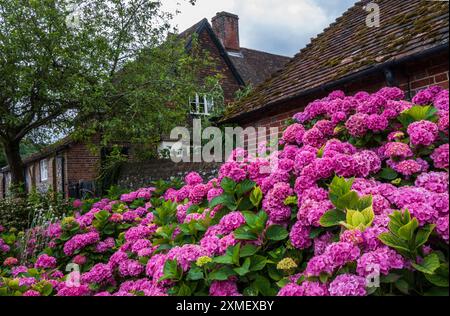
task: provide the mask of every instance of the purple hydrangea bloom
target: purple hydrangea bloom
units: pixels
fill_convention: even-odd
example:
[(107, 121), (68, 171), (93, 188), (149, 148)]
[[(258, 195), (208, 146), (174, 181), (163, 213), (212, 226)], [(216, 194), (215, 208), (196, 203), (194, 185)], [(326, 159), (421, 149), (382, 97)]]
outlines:
[(338, 276), (330, 283), (329, 288), (329, 292), (331, 296), (367, 296), (366, 286), (366, 282), (365, 278), (359, 276), (348, 274), (343, 274)]
[(119, 263), (119, 272), (122, 277), (137, 277), (143, 273), (144, 271), (144, 266), (139, 263), (138, 261), (128, 259), (130, 260), (126, 260)]
[(299, 124), (296, 123), (291, 125), (287, 128), (283, 134), (282, 138), (286, 143), (291, 144), (297, 144), (301, 145), (303, 140), (303, 136), (305, 132), (305, 127), (304, 129), (303, 125)]
[(295, 248), (298, 249), (305, 249), (309, 248), (312, 244), (312, 240), (310, 238), (310, 228), (306, 226), (304, 226), (302, 222), (298, 221), (292, 228), (290, 234), (290, 241)]
[(371, 252), (367, 252), (360, 257), (357, 262), (357, 271), (358, 275), (365, 277), (369, 275), (374, 272), (379, 272), (384, 275), (388, 275), (391, 270), (400, 269), (404, 268), (405, 264), (405, 260), (395, 251), (387, 247), (381, 247)]
[(196, 261), (200, 257), (208, 255), (208, 252), (202, 247), (198, 245), (184, 245), (186, 246), (172, 248), (167, 255), (167, 259), (172, 260), (176, 260), (181, 267), (184, 271), (188, 271), (192, 262)]
[(297, 296), (301, 297), (302, 296), (314, 296), (319, 297), (328, 296), (328, 290), (325, 284), (317, 282), (306, 281), (299, 285), (295, 283), (290, 283), (284, 287), (279, 291), (278, 296)]
[(392, 158), (408, 158), (413, 156), (413, 153), (411, 149), (408, 144), (403, 143), (399, 142), (390, 142), (384, 147), (385, 151), (384, 152), (385, 156)]
[(113, 276), (111, 268), (108, 264), (103, 264), (99, 263), (92, 267), (90, 271), (83, 274), (82, 273), (81, 279), (83, 283), (103, 285), (108, 284), (113, 282)]
[(86, 247), (87, 246), (94, 244), (98, 242), (100, 238), (100, 236), (98, 232), (94, 231), (95, 232), (88, 232), (90, 233), (76, 235), (66, 242), (64, 246), (64, 253), (69, 256), (73, 254), (75, 251), (80, 250)]
[(219, 224), (221, 231), (222, 234), (228, 234), (230, 233), (244, 224), (245, 224), (245, 219), (241, 212), (237, 211), (236, 212), (232, 212), (223, 217), (220, 221)]
[(110, 237), (101, 242), (98, 243), (95, 248), (95, 252), (100, 253), (104, 253), (110, 250), (115, 247), (115, 242), (114, 238)]
[(367, 131), (367, 129), (366, 122), (368, 117), (366, 114), (358, 113), (353, 115), (347, 120), (347, 121), (345, 125), (350, 135), (354, 137), (361, 137), (365, 135)]
[(308, 145), (317, 148), (321, 147), (326, 141), (325, 135), (317, 128), (312, 128), (304, 133), (303, 138), (302, 140), (305, 145)]
[(394, 165), (394, 170), (403, 175), (407, 177), (418, 173), (422, 171), (422, 167), (417, 161), (413, 160), (404, 160)]
[(444, 193), (448, 191), (449, 179), (449, 174), (446, 172), (432, 172), (428, 173), (424, 173), (419, 176), (414, 184), (418, 187), (423, 188), (429, 191), (437, 193)]
[(186, 184), (190, 186), (194, 186), (198, 184), (201, 184), (203, 181), (202, 177), (196, 172), (192, 172), (187, 175), (186, 174), (185, 180)]
[(449, 167), (449, 143), (442, 145), (436, 149), (435, 150), (430, 157), (433, 160), (435, 168), (440, 169), (448, 169)]
[(383, 115), (374, 114), (367, 116), (366, 126), (368, 129), (374, 132), (379, 132), (383, 131), (387, 128), (389, 123), (387, 118)]
[(42, 269), (51, 269), (56, 268), (57, 264), (57, 259), (54, 257), (50, 256), (46, 254), (43, 254), (38, 257), (35, 264), (35, 268)]
[(209, 294), (214, 297), (233, 297), (242, 296), (238, 291), (237, 285), (236, 282), (232, 281), (215, 281), (211, 284)]
[(409, 137), (410, 135), (411, 144), (416, 147), (419, 146), (429, 146), (433, 144), (436, 140), (438, 136), (439, 128), (435, 123), (428, 121), (424, 120), (410, 124), (407, 130)]

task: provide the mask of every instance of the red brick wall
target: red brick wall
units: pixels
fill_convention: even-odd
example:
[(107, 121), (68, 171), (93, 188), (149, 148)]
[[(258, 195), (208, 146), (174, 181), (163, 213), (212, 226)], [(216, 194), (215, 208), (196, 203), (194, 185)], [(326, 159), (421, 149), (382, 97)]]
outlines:
[(224, 91), (225, 103), (230, 102), (234, 99), (235, 93), (240, 87), (238, 83), (230, 69), (221, 55), (219, 50), (210, 36), (205, 29), (198, 37), (200, 47), (210, 55), (214, 61), (215, 65), (215, 69), (210, 69), (202, 73), (200, 79), (204, 79), (208, 76), (212, 76), (218, 74), (222, 75), (221, 86)]
[(65, 182), (66, 192), (68, 192), (68, 185), (79, 183), (81, 181), (94, 181), (98, 176), (98, 172), (100, 165), (101, 159), (100, 154), (94, 153), (85, 145), (79, 143), (75, 143), (68, 148), (64, 153), (65, 163)]
[(409, 63), (403, 66), (403, 68), (399, 70), (397, 74), (399, 78), (400, 84), (399, 86), (405, 91), (411, 90), (411, 95), (414, 96), (419, 91), (427, 87), (434, 85), (439, 85), (445, 89), (449, 89), (449, 54), (446, 52), (421, 61)]
[[(438, 85), (449, 90), (449, 72), (448, 51), (428, 58), (408, 63), (393, 69), (398, 86), (413, 97), (419, 91), (433, 85)], [(290, 119), (295, 114), (303, 110), (308, 103), (316, 99), (325, 97), (329, 92), (324, 92), (302, 98), (295, 99), (276, 106), (261, 113), (255, 114), (242, 120), (234, 122), (245, 128), (249, 126), (258, 127), (278, 127), (280, 132), (284, 129), (286, 120)], [(383, 74), (379, 74), (368, 77), (337, 87), (333, 90), (342, 89), (348, 96), (362, 90), (370, 92), (374, 92), (387, 85)], [(254, 134), (251, 138), (256, 138)]]

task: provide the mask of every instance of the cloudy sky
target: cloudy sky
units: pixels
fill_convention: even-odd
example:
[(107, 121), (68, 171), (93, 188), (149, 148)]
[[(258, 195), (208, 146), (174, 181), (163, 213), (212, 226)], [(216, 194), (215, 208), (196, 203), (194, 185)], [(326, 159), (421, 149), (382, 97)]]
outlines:
[(175, 17), (174, 23), (182, 31), (205, 17), (210, 20), (217, 12), (225, 11), (240, 15), (240, 34), (241, 46), (289, 56), (293, 56), (310, 41), (311, 37), (314, 37), (356, 2), (356, 0), (197, 0), (195, 7), (180, 0), (163, 0), (166, 9), (173, 11), (178, 9), (182, 12)]

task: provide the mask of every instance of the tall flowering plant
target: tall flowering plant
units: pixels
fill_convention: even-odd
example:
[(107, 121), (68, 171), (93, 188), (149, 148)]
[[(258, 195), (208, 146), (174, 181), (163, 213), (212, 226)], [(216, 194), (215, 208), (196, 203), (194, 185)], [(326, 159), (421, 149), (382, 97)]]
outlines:
[(217, 178), (206, 182), (195, 172), (189, 174), (181, 187), (170, 187), (164, 184), (97, 201), (77, 201), (75, 213), (46, 229), (49, 239), (48, 247), (35, 259), (20, 264), (14, 251), (14, 238), (5, 228), (0, 233), (0, 295), (117, 296), (207, 295), (216, 296), (354, 296), (379, 295), (448, 295), (449, 195), (448, 90), (432, 87), (418, 93), (411, 102), (406, 100), (402, 91), (396, 88), (384, 88), (373, 94), (362, 92), (350, 97), (337, 90), (325, 98), (310, 103), (303, 112), (298, 113), (283, 134), (279, 151), (269, 157), (253, 157), (243, 149), (237, 149), (221, 167)]

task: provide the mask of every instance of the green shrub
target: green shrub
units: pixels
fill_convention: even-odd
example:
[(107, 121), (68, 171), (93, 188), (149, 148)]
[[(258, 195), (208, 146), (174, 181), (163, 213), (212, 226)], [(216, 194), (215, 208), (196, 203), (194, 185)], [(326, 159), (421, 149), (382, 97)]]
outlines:
[(0, 225), (7, 227), (13, 227), (22, 230), (28, 226), (29, 220), (29, 210), (27, 200), (22, 198), (8, 198), (0, 201)]
[(58, 217), (71, 212), (71, 203), (67, 201), (60, 195), (49, 192), (44, 194), (36, 192), (32, 192), (25, 198), (17, 198), (9, 197), (0, 201), (0, 225), (11, 228), (15, 228), (19, 230), (24, 230), (30, 227), (39, 210), (47, 210), (52, 209), (52, 215)]

